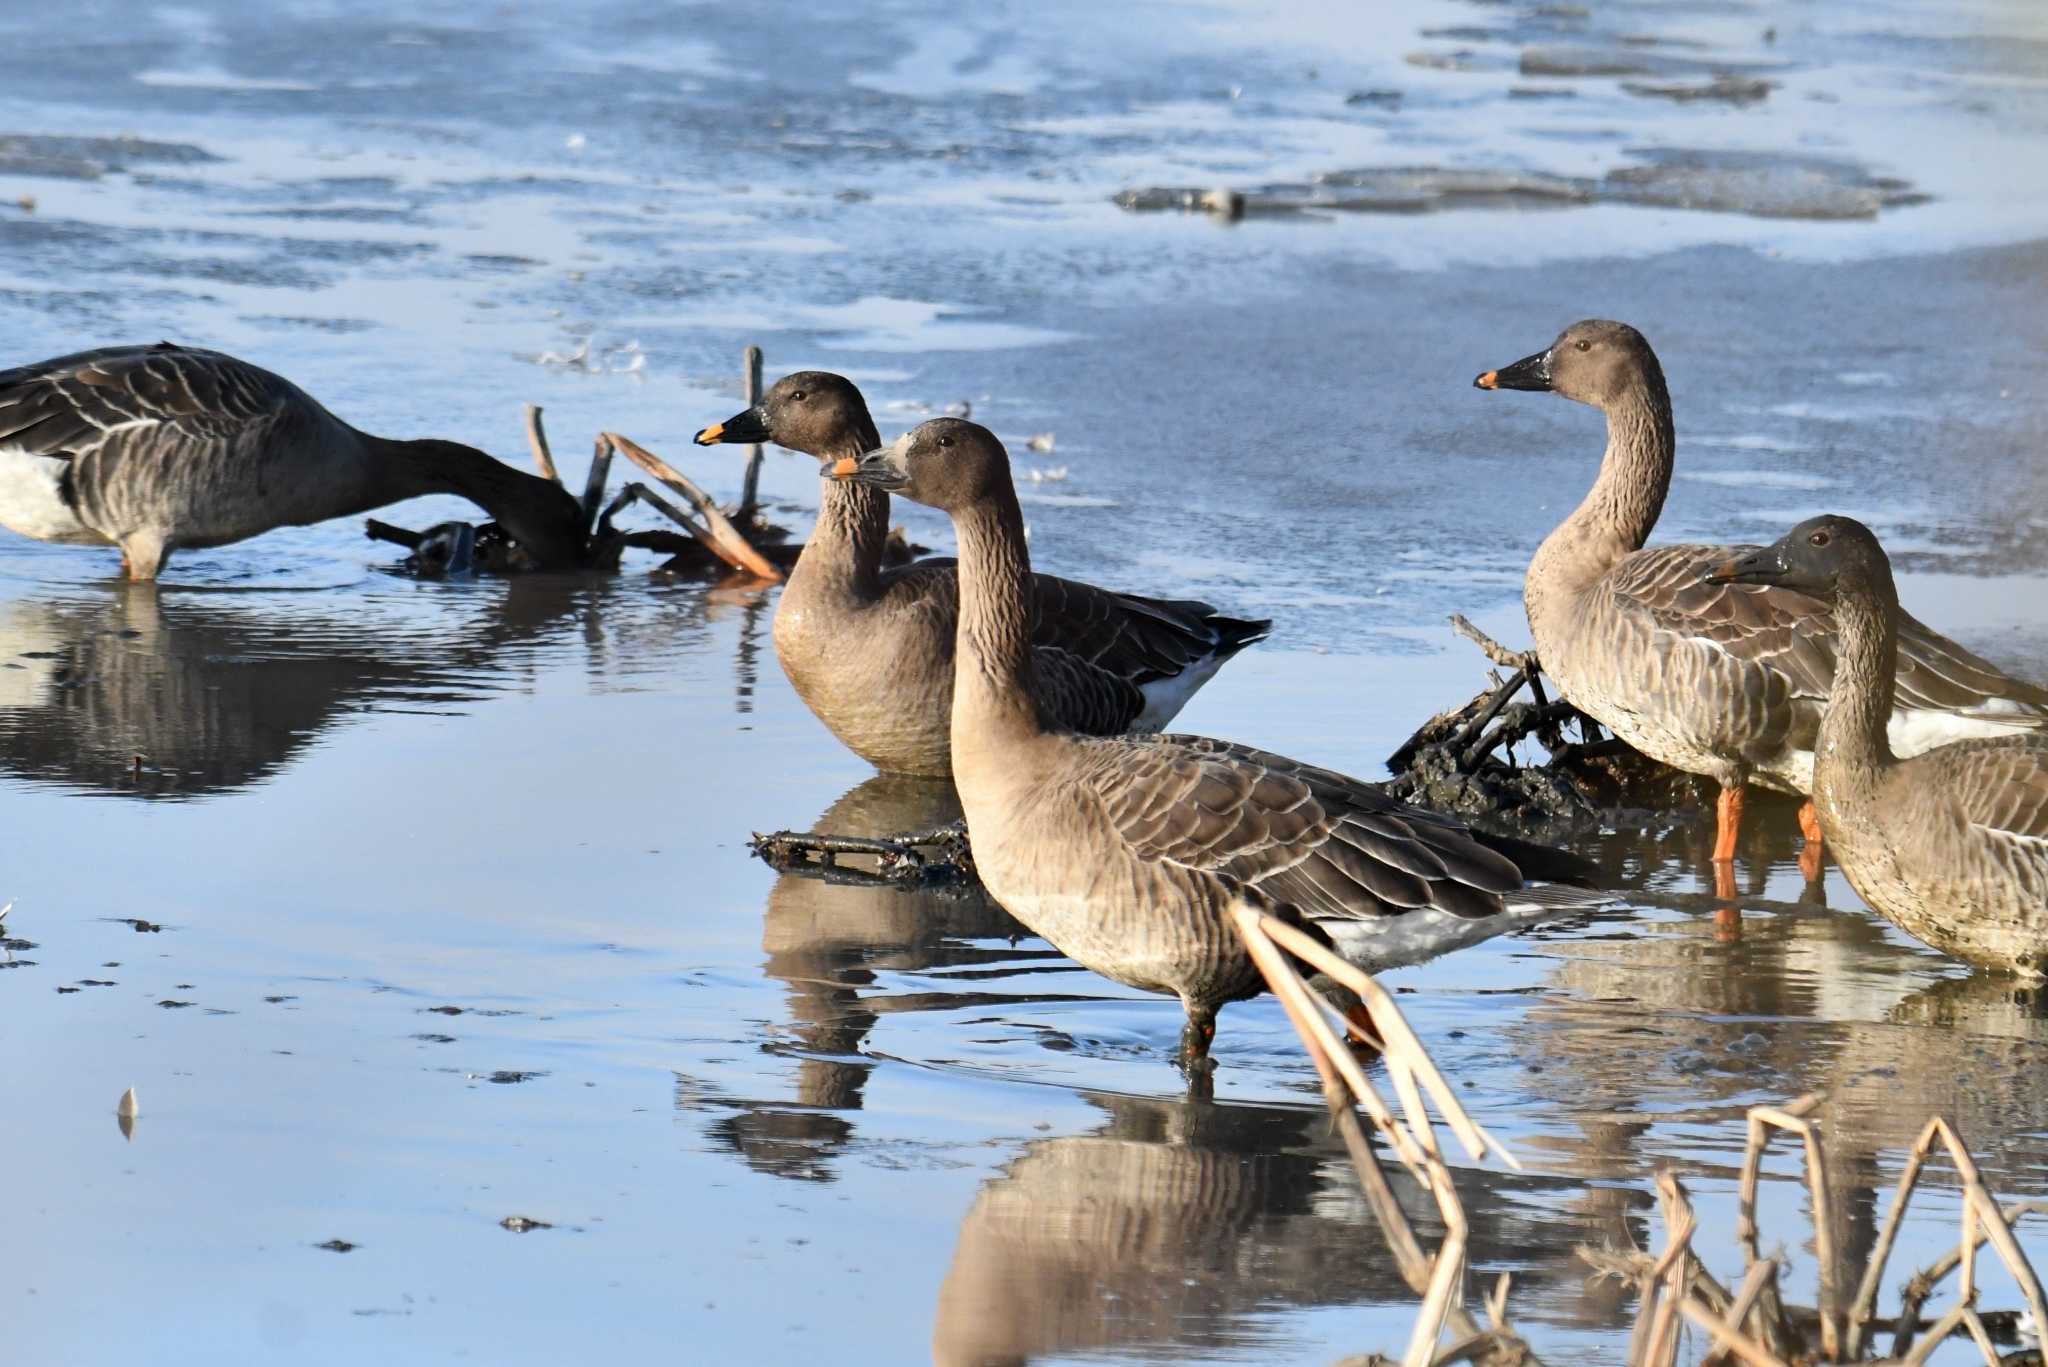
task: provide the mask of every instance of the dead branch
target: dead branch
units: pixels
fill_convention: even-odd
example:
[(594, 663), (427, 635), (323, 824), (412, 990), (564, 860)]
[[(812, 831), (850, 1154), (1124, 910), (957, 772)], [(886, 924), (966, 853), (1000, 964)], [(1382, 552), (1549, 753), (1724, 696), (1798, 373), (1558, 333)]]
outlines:
[(535, 464), (541, 476), (559, 485), (563, 483), (553, 459), (542, 421), (543, 410), (540, 405), (529, 403), (524, 406), (525, 426)]
[(1533, 650), (1511, 651), (1502, 646), (1460, 614), (1452, 614), (1449, 620), (1454, 632), (1475, 642), (1490, 661), (1501, 667), (1534, 674), (1541, 667)]
[[(733, 515), (735, 522), (746, 523), (753, 519), (756, 508), (759, 477), (765, 454), (765, 447), (759, 443), (750, 443), (747, 450), (741, 497)], [(763, 391), (763, 355), (761, 347), (749, 345), (743, 351), (744, 402), (750, 408), (760, 403)]]
[(723, 559), (770, 582), (780, 582), (784, 575), (742, 535), (708, 495), (659, 457), (620, 434), (607, 432), (604, 439), (649, 473), (688, 500), (703, 518), (707, 533), (707, 544), (713, 545)]
[(400, 545), (410, 550), (417, 550), (425, 535), (421, 533), (372, 518), (365, 521), (365, 533), (368, 539)]
[(613, 444), (607, 434), (600, 434), (594, 445), (592, 463), (586, 479), (586, 487), (581, 500), (586, 536), (592, 531), (598, 517), (609, 475)]

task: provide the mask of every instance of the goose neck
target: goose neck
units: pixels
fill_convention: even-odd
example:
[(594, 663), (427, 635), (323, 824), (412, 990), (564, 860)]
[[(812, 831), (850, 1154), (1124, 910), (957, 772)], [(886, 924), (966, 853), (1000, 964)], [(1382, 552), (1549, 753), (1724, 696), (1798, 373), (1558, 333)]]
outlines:
[(1044, 729), (1035, 697), (1037, 682), (1031, 650), (1031, 572), (1021, 512), (1013, 490), (1007, 489), (953, 515), (958, 540), (960, 605), (957, 625), (952, 737), (956, 775), (963, 771), (963, 759), (991, 743), (1037, 735)]
[(1837, 643), (1834, 680), (1816, 747), (1817, 764), (1882, 768), (1895, 762), (1887, 732), (1895, 695), (1898, 607), (1894, 584), (1887, 570), (1876, 583), (1843, 588), (1835, 604)]
[(1577, 509), (1548, 537), (1532, 561), (1525, 586), (1533, 617), (1546, 598), (1582, 593), (1624, 557), (1642, 548), (1656, 524), (1669, 489), (1675, 454), (1675, 436), (1668, 395), (1660, 373), (1646, 371), (1606, 408), (1608, 441), (1597, 480)]

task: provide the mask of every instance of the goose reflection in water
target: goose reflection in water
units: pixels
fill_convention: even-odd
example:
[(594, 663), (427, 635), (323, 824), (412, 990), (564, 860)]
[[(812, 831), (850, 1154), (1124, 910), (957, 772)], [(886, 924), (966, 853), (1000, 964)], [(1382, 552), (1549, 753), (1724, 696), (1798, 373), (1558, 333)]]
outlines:
[[(1090, 1094), (1105, 1119), (1092, 1133), (1033, 1141), (980, 1191), (964, 1219), (950, 1270), (938, 1294), (932, 1356), (938, 1367), (994, 1367), (1095, 1354), (1170, 1359), (1259, 1349), (1263, 1360), (1297, 1360), (1276, 1338), (1287, 1330), (1272, 1312), (1285, 1307), (1385, 1305), (1410, 1313), (1414, 1300), (1365, 1203), (1356, 1177), (1321, 1109), (1228, 1105)], [(1473, 1265), (1522, 1267), (1535, 1243), (1584, 1240), (1584, 1226), (1545, 1212), (1554, 1195), (1540, 1178), (1462, 1169), (1455, 1176), (1470, 1222)], [(1403, 1177), (1393, 1187), (1417, 1232), (1432, 1243), (1442, 1236), (1431, 1200)], [(1582, 1269), (1564, 1274), (1575, 1299)]]
[[(818, 869), (782, 871), (769, 892), (763, 927), (764, 972), (787, 986), (788, 1017), (769, 1049), (796, 1061), (795, 1095), (787, 1100), (740, 1100), (720, 1095), (691, 1080), (678, 1079), (678, 1105), (731, 1107), (731, 1112), (710, 1125), (711, 1134), (758, 1170), (796, 1179), (829, 1180), (832, 1159), (850, 1143), (871, 1066), (862, 1044), (883, 1015), (1015, 1002), (1017, 995), (960, 991), (888, 992), (879, 990), (881, 975), (946, 972), (1033, 957), (1058, 958), (1051, 951), (1010, 947), (1027, 933), (975, 883), (915, 888), (868, 879), (850, 860), (843, 876), (821, 876)], [(932, 829), (959, 818), (961, 809), (950, 781), (899, 775), (874, 775), (853, 788), (818, 817), (812, 829), (841, 835), (882, 836), (909, 829)]]
[(110, 593), (0, 600), (0, 772), (104, 794), (177, 799), (232, 793), (272, 777), (342, 719), (370, 707), (443, 707), (530, 684), (537, 649), (567, 638), (602, 668), (596, 643), (571, 638), (603, 587), (568, 579), (520, 581), (487, 591), (447, 590), (397, 597), (266, 591), (161, 590), (153, 585), (124, 585)]

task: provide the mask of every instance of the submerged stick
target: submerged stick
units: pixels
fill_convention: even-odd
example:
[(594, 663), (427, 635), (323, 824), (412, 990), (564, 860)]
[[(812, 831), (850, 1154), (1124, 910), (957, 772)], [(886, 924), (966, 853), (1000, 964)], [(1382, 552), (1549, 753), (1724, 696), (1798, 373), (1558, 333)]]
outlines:
[(541, 476), (560, 486), (563, 482), (554, 462), (542, 421), (543, 410), (540, 405), (529, 403), (524, 406), (525, 426), (535, 464)]
[[(755, 513), (759, 477), (766, 449), (759, 443), (749, 443), (747, 448), (741, 498), (735, 513), (736, 520), (743, 522), (750, 520)], [(743, 352), (744, 402), (750, 408), (760, 403), (763, 391), (763, 352), (758, 346), (748, 345)]]
[(711, 543), (724, 560), (771, 582), (780, 582), (784, 575), (740, 533), (705, 492), (659, 457), (620, 434), (608, 432), (603, 437), (636, 464), (688, 500), (703, 518)]

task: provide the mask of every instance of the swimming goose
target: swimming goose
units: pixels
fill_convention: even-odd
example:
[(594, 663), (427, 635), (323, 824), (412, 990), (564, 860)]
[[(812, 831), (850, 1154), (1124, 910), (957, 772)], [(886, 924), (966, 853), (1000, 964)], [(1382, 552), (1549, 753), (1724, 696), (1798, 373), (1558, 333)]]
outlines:
[[(955, 560), (935, 557), (884, 572), (880, 561), (888, 532), (889, 496), (879, 487), (824, 480), (818, 523), (781, 593), (773, 625), (778, 658), (800, 697), (844, 744), (883, 771), (944, 777), (951, 773), (948, 736), (958, 584)], [(1268, 635), (1270, 621), (1224, 618), (1206, 603), (1130, 596), (1046, 575), (1032, 576), (1032, 636), (1044, 653), (1040, 668), (1045, 701), (1061, 725), (1090, 735), (1160, 730), (1231, 655)], [(805, 370), (780, 379), (755, 406), (696, 434), (698, 444), (771, 442), (822, 459), (856, 456), (881, 444), (865, 401), (853, 383), (833, 373)]]
[(827, 464), (835, 478), (904, 495), (949, 513), (958, 536), (960, 596), (950, 734), (952, 765), (981, 882), (999, 904), (1077, 963), (1129, 986), (1180, 996), (1188, 1016), (1181, 1053), (1192, 1064), (1206, 1056), (1219, 1006), (1260, 992), (1264, 984), (1228, 917), (1243, 903), (1308, 927), (1347, 955), (1372, 955), (1372, 932), (1393, 917), (1435, 918), (1447, 928), (1478, 919), (1504, 929), (1506, 915), (1539, 905), (1600, 900), (1575, 889), (1529, 885), (1529, 873), (1580, 875), (1589, 867), (1570, 855), (1470, 831), (1452, 818), (1394, 801), (1373, 785), (1230, 741), (1175, 735), (1085, 736), (1063, 726), (1047, 705), (1045, 657), (1029, 634), (1031, 573), (1021, 514), (1003, 447), (986, 429), (960, 419), (928, 420), (889, 447)]
[(1836, 649), (1831, 693), (1819, 731), (1811, 788), (1822, 831), (1850, 884), (1878, 913), (1930, 945), (1970, 962), (2036, 977), (2048, 976), (2048, 735), (2029, 733), (1956, 741), (1900, 759), (1889, 732), (1902, 617), (1890, 564), (1873, 533), (1854, 519), (1828, 515), (1803, 522), (1771, 546), (1735, 557), (1705, 576), (1713, 584), (1761, 584), (1811, 595), (1832, 604)]
[(168, 343), (107, 347), (0, 371), (0, 525), (35, 539), (70, 544), (120, 546), (129, 579), (154, 580), (173, 550), (224, 545), (276, 528), (349, 515), (426, 493), (456, 493), (482, 506), (543, 566), (574, 565), (581, 554), (583, 518), (575, 500), (559, 486), (513, 469), (470, 447), (434, 439), (397, 441), (357, 431), (285, 379), (232, 356)]
[[(1541, 545), (1526, 571), (1525, 604), (1537, 655), (1567, 700), (1652, 758), (1720, 784), (1714, 857), (1727, 887), (1747, 782), (1801, 795), (1812, 792), (1814, 740), (1842, 641), (1831, 606), (1793, 588), (1707, 583), (1704, 572), (1755, 547), (1676, 544), (1643, 549), (1667, 495), (1676, 450), (1670, 403), (1659, 361), (1639, 331), (1617, 321), (1587, 320), (1569, 326), (1548, 349), (1475, 378), (1477, 388), (1549, 391), (1605, 411), (1609, 438), (1598, 478), (1583, 502)], [(1909, 755), (1955, 739), (2048, 728), (2048, 692), (2018, 680), (1902, 613), (1897, 691), (1889, 722), (1893, 748)], [(1799, 811), (1807, 843), (1801, 862), (1808, 879), (1818, 878), (1823, 837), (1810, 800)]]

